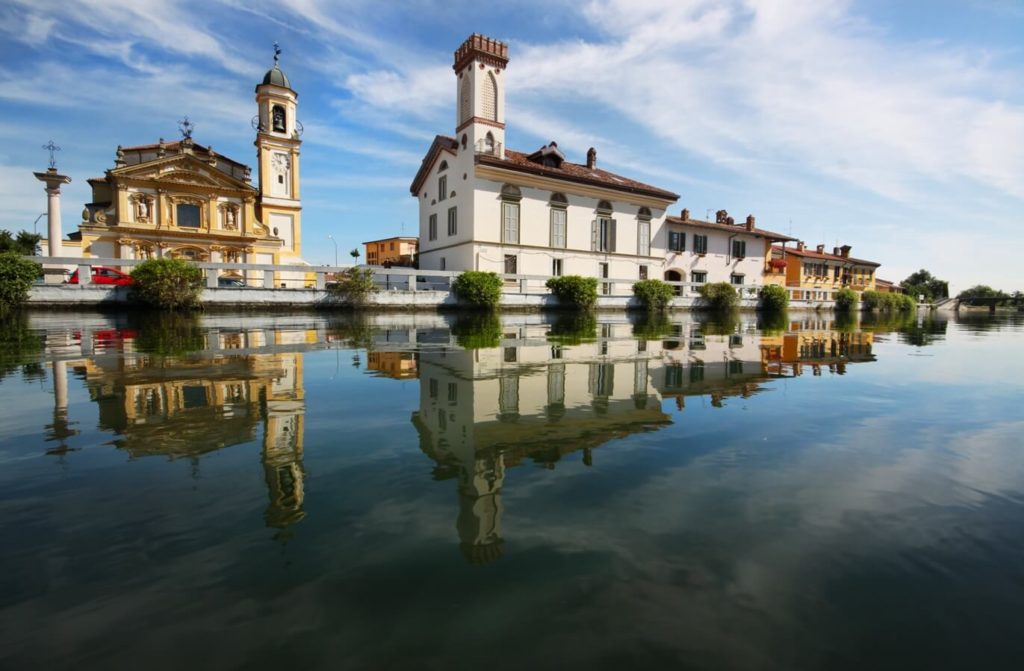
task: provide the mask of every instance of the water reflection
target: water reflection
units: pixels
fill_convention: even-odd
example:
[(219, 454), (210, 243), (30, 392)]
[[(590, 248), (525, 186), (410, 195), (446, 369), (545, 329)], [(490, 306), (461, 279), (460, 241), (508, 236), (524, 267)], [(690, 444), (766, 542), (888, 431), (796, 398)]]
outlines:
[[(293, 332), (201, 328), (196, 317), (168, 315), (140, 320), (135, 315), (129, 317), (130, 326), (81, 331), (47, 333), (47, 351), (62, 358), (52, 363), (54, 422), (46, 427), (47, 440), (57, 441), (60, 447), (49, 450), (53, 455), (67, 452), (66, 439), (76, 434), (68, 417), (68, 371), (83, 382), (91, 401), (98, 407), (98, 427), (114, 436), (111, 443), (134, 459), (156, 456), (197, 462), (204, 454), (261, 439), (261, 459), (269, 501), (263, 518), (269, 527), (283, 528), (304, 518), (304, 474), (302, 470), (304, 401), (303, 360), (300, 352), (274, 352), (278, 345), (297, 339)], [(77, 349), (79, 354), (92, 351), (93, 357), (65, 358)]]

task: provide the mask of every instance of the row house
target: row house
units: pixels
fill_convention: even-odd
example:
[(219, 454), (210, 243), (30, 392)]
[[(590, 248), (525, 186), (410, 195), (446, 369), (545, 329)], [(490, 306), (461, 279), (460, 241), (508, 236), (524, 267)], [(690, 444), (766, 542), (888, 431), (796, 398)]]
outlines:
[(876, 271), (880, 264), (876, 262), (850, 257), (851, 246), (847, 245), (834, 247), (831, 253), (825, 251), (825, 245), (819, 244), (814, 250), (808, 249), (801, 240), (794, 249), (783, 246), (774, 246), (765, 282), (779, 284), (791, 289), (792, 297), (797, 300), (820, 301), (834, 300), (836, 291), (844, 287), (859, 292), (876, 290)]

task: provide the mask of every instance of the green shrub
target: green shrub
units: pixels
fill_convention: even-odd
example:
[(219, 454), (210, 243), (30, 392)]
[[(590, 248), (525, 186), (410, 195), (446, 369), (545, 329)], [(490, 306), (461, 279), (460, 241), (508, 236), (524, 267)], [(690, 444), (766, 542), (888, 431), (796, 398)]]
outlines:
[(719, 282), (717, 283), (703, 284), (699, 289), (699, 293), (707, 302), (709, 307), (716, 310), (726, 310), (731, 309), (737, 306), (739, 302), (739, 297), (734, 287), (730, 284), (726, 282)]
[(499, 316), (492, 311), (474, 312), (459, 314), (451, 326), (451, 331), (460, 347), (468, 350), (494, 348), (499, 346), (503, 334)]
[(164, 258), (148, 260), (137, 266), (132, 273), (133, 283), (133, 294), (136, 299), (150, 306), (166, 309), (193, 309), (200, 306), (199, 298), (203, 289), (204, 279), (203, 271), (187, 260)]
[(597, 320), (591, 311), (573, 311), (557, 314), (547, 333), (547, 341), (558, 344), (573, 346), (588, 342), (594, 342), (597, 338)]
[(43, 349), (43, 341), (41, 337), (32, 332), (28, 316), (22, 310), (13, 310), (4, 314), (0, 321), (0, 380), (9, 374), (25, 367), (37, 364), (40, 360), (39, 356)]
[(887, 293), (875, 291), (866, 291), (860, 296), (866, 309), (871, 310), (877, 310), (881, 312), (902, 312), (911, 311), (916, 308), (916, 303), (912, 297), (903, 294)]
[(4, 312), (10, 309), (21, 305), (27, 300), (29, 291), (33, 283), (40, 273), (40, 265), (23, 258), (18, 252), (1, 252), (0, 257), (0, 312)]
[(472, 306), (480, 308), (494, 308), (500, 303), (502, 288), (502, 281), (497, 273), (481, 271), (465, 271), (456, 277), (452, 284), (453, 291), (460, 300)]
[(582, 308), (587, 309), (593, 307), (596, 303), (598, 295), (597, 290), (598, 282), (597, 278), (574, 275), (551, 277), (545, 284), (558, 299), (562, 306)]
[(859, 298), (857, 292), (849, 288), (845, 287), (837, 290), (835, 297), (835, 308), (837, 311), (848, 312), (856, 309), (859, 302)]
[(761, 287), (759, 294), (761, 301), (761, 308), (766, 311), (783, 312), (788, 308), (789, 300), (789, 293), (784, 287), (777, 285), (769, 284)]
[(350, 267), (336, 274), (334, 282), (327, 285), (327, 289), (329, 294), (344, 301), (351, 306), (356, 307), (365, 305), (369, 296), (378, 290), (373, 281), (374, 271), (369, 268)]
[(674, 287), (661, 280), (655, 279), (637, 281), (633, 286), (633, 293), (646, 309), (664, 311), (674, 296)]

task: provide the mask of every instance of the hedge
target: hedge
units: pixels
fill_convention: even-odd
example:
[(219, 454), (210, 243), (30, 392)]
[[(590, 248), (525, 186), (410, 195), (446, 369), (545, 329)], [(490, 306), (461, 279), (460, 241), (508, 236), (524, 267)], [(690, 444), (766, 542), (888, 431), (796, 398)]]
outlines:
[(633, 293), (646, 309), (651, 310), (665, 310), (674, 296), (674, 287), (661, 280), (655, 279), (649, 279), (636, 282), (633, 286)]
[(203, 271), (191, 262), (181, 259), (162, 258), (148, 260), (135, 267), (132, 273), (133, 283), (133, 296), (138, 300), (151, 306), (166, 309), (194, 309), (200, 306), (199, 298), (203, 289), (204, 279)]
[(460, 300), (474, 307), (483, 308), (494, 308), (499, 304), (501, 296), (502, 281), (498, 274), (493, 272), (477, 271), (465, 271), (456, 277), (452, 284), (452, 289)]
[(558, 298), (561, 305), (586, 309), (593, 307), (596, 303), (598, 294), (597, 289), (598, 282), (597, 278), (574, 275), (565, 275), (548, 279), (545, 286)]

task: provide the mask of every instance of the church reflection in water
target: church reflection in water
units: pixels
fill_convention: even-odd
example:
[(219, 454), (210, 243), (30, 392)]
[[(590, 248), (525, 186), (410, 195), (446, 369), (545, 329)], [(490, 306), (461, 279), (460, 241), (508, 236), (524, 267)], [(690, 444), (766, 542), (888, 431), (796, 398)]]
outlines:
[[(66, 419), (67, 397), (67, 367), (84, 380), (91, 400), (98, 405), (99, 427), (116, 435), (114, 444), (134, 458), (157, 456), (197, 460), (202, 454), (261, 439), (261, 457), (269, 501), (264, 514), (268, 527), (284, 528), (304, 518), (304, 490), (303, 455), (304, 417), (303, 355), (299, 352), (273, 351), (280, 340), (294, 339), (297, 334), (284, 332), (220, 332), (212, 330), (198, 335), (200, 341), (192, 355), (162, 356), (139, 351), (132, 336), (111, 339), (114, 345), (96, 349), (88, 358), (54, 363), (55, 415)], [(95, 332), (90, 339), (98, 343)]]

